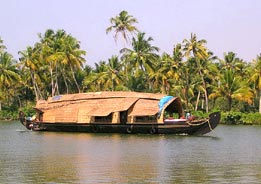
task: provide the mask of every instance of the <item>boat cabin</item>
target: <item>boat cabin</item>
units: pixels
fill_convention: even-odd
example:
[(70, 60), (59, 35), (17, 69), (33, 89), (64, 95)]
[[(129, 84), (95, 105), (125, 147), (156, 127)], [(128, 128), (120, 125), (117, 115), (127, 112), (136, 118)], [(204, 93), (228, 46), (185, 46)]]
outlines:
[(166, 114), (172, 114), (176, 113), (178, 118), (183, 117), (183, 112), (180, 98), (176, 97), (167, 96), (163, 94), (142, 93), (134, 92), (124, 92), (97, 92), (73, 94), (61, 95), (48, 98), (46, 101), (42, 100), (38, 101), (35, 108), (37, 112), (40, 122), (51, 123), (77, 123), (82, 124), (82, 123), (105, 124), (137, 124), (148, 123), (163, 124)]

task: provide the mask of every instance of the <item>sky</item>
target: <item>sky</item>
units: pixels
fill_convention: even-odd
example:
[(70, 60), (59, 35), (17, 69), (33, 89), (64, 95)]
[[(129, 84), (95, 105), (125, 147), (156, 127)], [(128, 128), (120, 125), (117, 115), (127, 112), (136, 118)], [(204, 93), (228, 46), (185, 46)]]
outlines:
[(115, 43), (112, 33), (106, 34), (106, 28), (110, 26), (110, 18), (119, 14), (123, 10), (125, 10), (139, 21), (135, 25), (141, 32), (145, 32), (146, 37), (151, 37), (155, 40), (151, 44), (160, 48), (160, 54), (164, 52), (171, 54), (174, 45), (190, 38), (191, 33), (195, 33), (198, 39), (203, 39), (207, 40), (207, 47), (218, 57), (223, 58), (224, 54), (230, 51), (235, 52), (239, 58), (248, 61), (255, 59), (257, 55), (261, 53), (261, 0), (0, 0), (0, 18), (1, 22), (0, 27), (0, 36), (7, 48), (7, 52), (11, 53), (15, 59), (19, 58), (18, 51), (23, 51), (28, 46), (32, 46), (39, 41), (38, 33), (42, 34), (48, 29), (58, 30), (63, 29), (81, 42), (81, 49), (87, 52), (86, 58), (87, 64), (92, 66), (100, 61), (106, 61), (113, 55), (119, 55), (119, 50), (124, 47), (123, 41), (119, 41)]

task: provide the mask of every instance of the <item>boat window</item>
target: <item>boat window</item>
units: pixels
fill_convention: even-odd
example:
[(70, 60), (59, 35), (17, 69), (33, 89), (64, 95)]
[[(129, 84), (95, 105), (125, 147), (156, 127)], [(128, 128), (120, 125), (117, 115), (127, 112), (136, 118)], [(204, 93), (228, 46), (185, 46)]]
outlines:
[(136, 122), (156, 122), (157, 121), (157, 117), (155, 116), (137, 116), (136, 118)]
[(112, 121), (112, 114), (111, 114), (107, 116), (96, 116), (95, 118), (95, 122), (104, 122), (111, 123)]
[(124, 124), (125, 123), (127, 122), (127, 118), (128, 114), (127, 116), (127, 111), (124, 111), (120, 112), (120, 123)]
[(39, 121), (43, 121), (43, 112), (39, 112), (39, 119), (38, 117)]

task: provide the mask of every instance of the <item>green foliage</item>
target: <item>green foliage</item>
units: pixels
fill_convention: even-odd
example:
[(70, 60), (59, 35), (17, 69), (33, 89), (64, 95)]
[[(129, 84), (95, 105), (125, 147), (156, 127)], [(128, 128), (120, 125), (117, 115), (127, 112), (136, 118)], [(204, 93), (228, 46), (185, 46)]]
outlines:
[(222, 116), (222, 120), (220, 120), (226, 124), (235, 124), (233, 125), (238, 124), (242, 124), (242, 120), (241, 119), (242, 113), (240, 112), (231, 112), (227, 113), (223, 113)]
[(0, 120), (13, 120), (18, 118), (18, 112), (17, 111), (3, 110), (1, 111), (0, 112)]
[(255, 113), (242, 113), (242, 119), (241, 117), (243, 124), (250, 124), (261, 125), (261, 114), (257, 112)]
[(31, 103), (27, 104), (29, 105), (24, 106), (24, 107), (19, 109), (18, 107), (14, 105), (8, 106), (4, 106), (2, 111), (0, 111), (0, 120), (14, 120), (18, 119), (19, 116), (18, 115), (19, 111), (23, 111), (25, 114), (25, 116), (33, 116), (35, 114), (34, 105)]
[(34, 110), (33, 106), (29, 105), (29, 106), (24, 107), (20, 110), (24, 112), (25, 116), (33, 116), (35, 114), (35, 110)]
[(261, 125), (261, 114), (256, 112), (255, 113), (251, 113), (235, 112), (223, 112), (221, 118), (221, 122), (225, 124), (231, 124), (235, 125), (239, 124), (250, 125), (254, 124), (257, 125)]
[[(198, 39), (196, 34), (191, 34), (190, 39), (184, 39), (182, 44), (176, 42), (171, 54), (163, 52), (162, 56), (159, 56), (159, 48), (154, 46), (152, 37), (147, 37), (145, 33), (139, 32), (133, 24), (137, 23), (136, 19), (124, 11), (111, 20), (111, 25), (107, 28), (106, 33), (114, 31), (114, 38), (117, 39), (118, 34), (122, 34), (123, 39), (131, 41), (130, 47), (122, 48), (117, 56), (113, 56), (106, 61), (101, 61), (92, 68), (87, 66), (83, 57), (87, 53), (80, 49), (80, 41), (68, 34), (63, 30), (54, 31), (50, 28), (43, 34), (39, 34), (39, 41), (24, 50), (19, 52), (20, 56), (18, 64), (7, 51), (0, 38), (0, 102), (3, 109), (0, 113), (1, 118), (17, 118), (17, 114), (21, 106), (28, 117), (34, 113), (32, 101), (46, 98), (50, 96), (61, 94), (94, 91), (133, 91), (161, 93), (180, 97), (186, 109), (190, 109), (193, 115), (200, 117), (207, 117), (209, 111), (223, 111), (222, 121), (227, 124), (261, 124), (260, 115), (257, 111), (259, 107), (259, 100), (261, 92), (261, 54), (252, 63), (243, 61), (232, 52), (225, 54), (223, 58), (217, 59), (207, 47), (207, 41), (203, 39)], [(128, 39), (129, 35), (133, 37)]]
[(206, 112), (200, 111), (195, 111), (191, 112), (191, 115), (201, 118), (205, 118), (208, 117), (208, 114), (204, 113)]

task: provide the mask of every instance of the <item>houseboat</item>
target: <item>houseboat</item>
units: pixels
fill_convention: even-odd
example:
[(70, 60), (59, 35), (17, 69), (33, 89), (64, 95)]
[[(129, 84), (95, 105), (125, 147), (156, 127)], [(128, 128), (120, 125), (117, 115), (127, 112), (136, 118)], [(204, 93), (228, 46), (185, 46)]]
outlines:
[(69, 94), (50, 97), (46, 100), (39, 100), (35, 107), (36, 116), (33, 118), (26, 118), (23, 112), (19, 112), (19, 118), (21, 122), (27, 129), (37, 131), (57, 131), (80, 132), (105, 133), (126, 133), (171, 134), (203, 135), (210, 132), (219, 124), (220, 118), (220, 112), (211, 113), (208, 118), (197, 118), (183, 111), (180, 97), (169, 96), (162, 94), (131, 92), (109, 92), (105, 91), (103, 92), (96, 92), (73, 94)]

